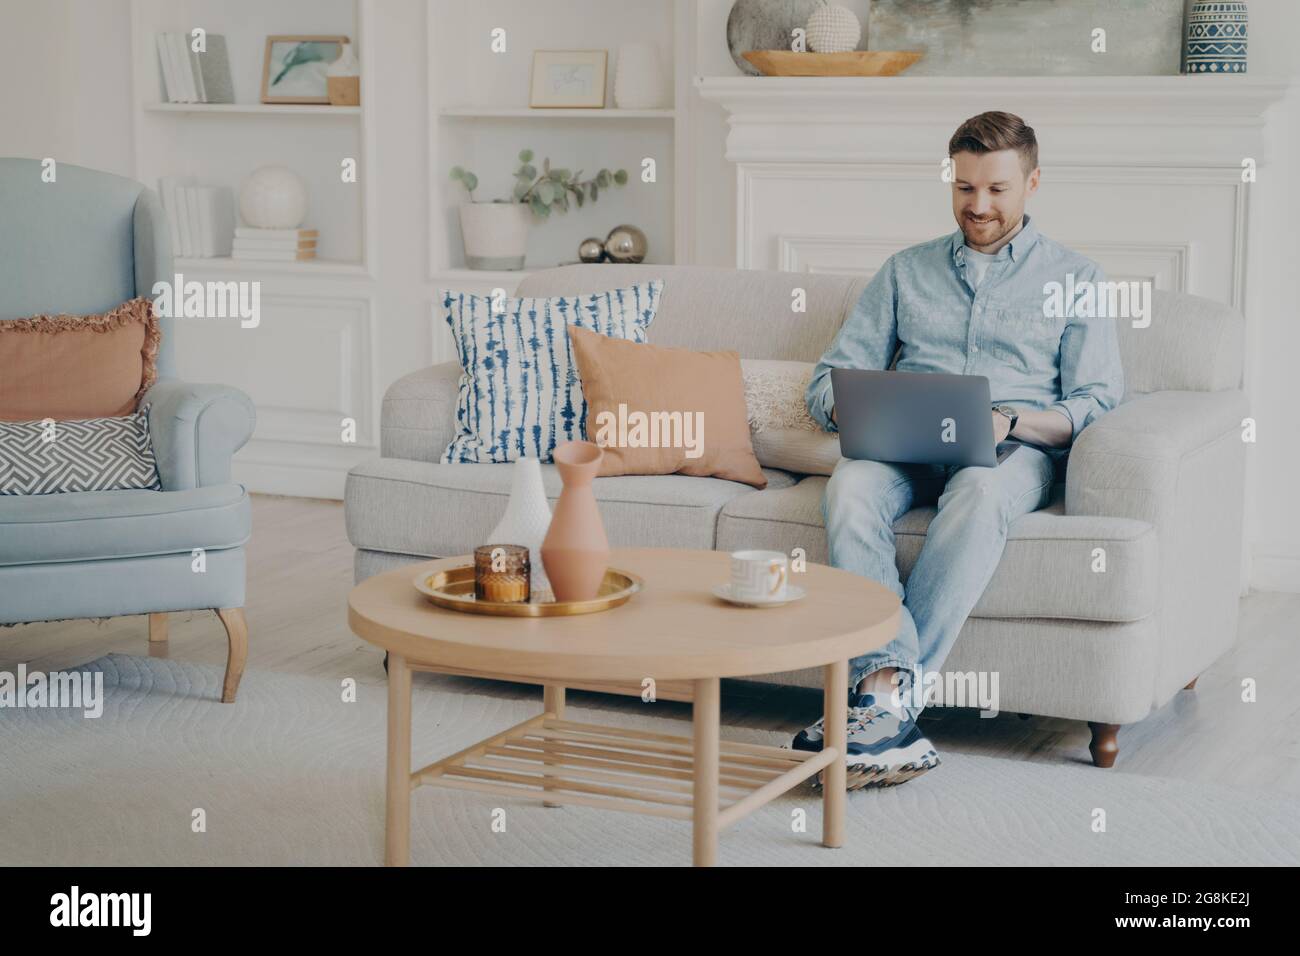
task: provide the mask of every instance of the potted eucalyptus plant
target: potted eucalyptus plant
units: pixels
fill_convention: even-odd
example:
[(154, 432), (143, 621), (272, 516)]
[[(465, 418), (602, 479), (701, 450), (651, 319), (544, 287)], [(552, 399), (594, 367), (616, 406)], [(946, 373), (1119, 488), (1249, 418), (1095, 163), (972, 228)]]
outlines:
[(549, 158), (543, 160), (541, 170), (533, 165), (533, 151), (521, 150), (511, 198), (480, 202), (475, 200), (474, 193), (479, 183), (477, 175), (459, 166), (453, 167), (449, 176), (465, 188), (470, 200), (460, 205), (460, 220), (467, 267), (472, 269), (489, 270), (523, 270), (529, 228), (533, 220), (546, 221), (553, 212), (567, 212), (571, 199), (580, 209), (587, 200), (596, 201), (602, 189), (627, 184), (627, 172), (623, 168), (613, 171), (603, 168), (591, 178), (582, 180), (582, 172), (551, 166)]

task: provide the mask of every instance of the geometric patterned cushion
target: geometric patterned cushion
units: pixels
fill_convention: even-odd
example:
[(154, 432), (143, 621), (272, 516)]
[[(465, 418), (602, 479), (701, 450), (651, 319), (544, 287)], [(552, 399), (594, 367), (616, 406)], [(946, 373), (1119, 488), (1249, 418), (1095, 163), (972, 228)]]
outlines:
[(528, 457), (550, 462), (553, 448), (561, 442), (586, 438), (586, 404), (567, 329), (571, 324), (603, 335), (643, 344), (657, 310), (663, 282), (657, 279), (629, 287), (591, 294), (546, 298), (508, 298), (494, 302), (490, 297), (445, 290), (440, 294), (443, 314), (451, 329), (462, 368), (456, 418), (456, 433), (441, 457), (442, 463), (505, 463)]
[(162, 488), (150, 439), (148, 417), (149, 406), (145, 405), (132, 415), (120, 417), (59, 421), (51, 419), (22, 422), (0, 422), (0, 495), (38, 495), (58, 493), (133, 489), (158, 490)]

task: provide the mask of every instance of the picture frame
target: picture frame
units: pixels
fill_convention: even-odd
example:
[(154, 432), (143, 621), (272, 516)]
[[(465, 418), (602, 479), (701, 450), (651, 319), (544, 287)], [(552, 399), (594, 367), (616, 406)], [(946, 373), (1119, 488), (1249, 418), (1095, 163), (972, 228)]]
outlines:
[(325, 69), (339, 57), (342, 43), (351, 42), (346, 35), (269, 35), (266, 39), (261, 90), (261, 102), (265, 104), (329, 104)]
[(608, 51), (604, 50), (535, 50), (533, 56), (533, 64), (529, 107), (541, 109), (577, 108), (600, 109), (605, 108), (605, 94)]

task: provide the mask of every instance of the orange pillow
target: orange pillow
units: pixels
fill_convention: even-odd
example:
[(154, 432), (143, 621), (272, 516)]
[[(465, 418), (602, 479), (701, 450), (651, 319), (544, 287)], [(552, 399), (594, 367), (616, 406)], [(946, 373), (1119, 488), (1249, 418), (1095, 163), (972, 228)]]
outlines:
[(767, 484), (751, 445), (739, 355), (735, 352), (703, 352), (641, 344), (570, 326), (569, 334), (587, 405), (586, 428), (588, 439), (605, 449), (600, 476), (671, 474), (724, 478), (764, 488)]
[(83, 316), (59, 315), (0, 321), (0, 421), (66, 420), (117, 417), (135, 413), (139, 400), (157, 379), (156, 360), (161, 335), (158, 322), (148, 298), (135, 298), (102, 315)]

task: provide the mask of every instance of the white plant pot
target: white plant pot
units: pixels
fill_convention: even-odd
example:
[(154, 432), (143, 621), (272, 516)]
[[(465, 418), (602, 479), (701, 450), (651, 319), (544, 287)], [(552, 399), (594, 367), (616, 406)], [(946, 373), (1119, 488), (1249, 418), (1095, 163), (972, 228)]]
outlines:
[(551, 590), (542, 563), (541, 547), (552, 518), (544, 489), (539, 459), (525, 458), (516, 461), (513, 468), (511, 493), (505, 513), (484, 544), (512, 544), (527, 547), (530, 553), (530, 578), (533, 595)]
[(665, 74), (654, 46), (647, 42), (628, 42), (618, 46), (614, 90), (615, 105), (621, 109), (658, 109), (667, 106), (667, 87)]
[(460, 206), (460, 219), (467, 268), (482, 270), (523, 270), (532, 215), (530, 207), (522, 203), (479, 203), (465, 202)]

